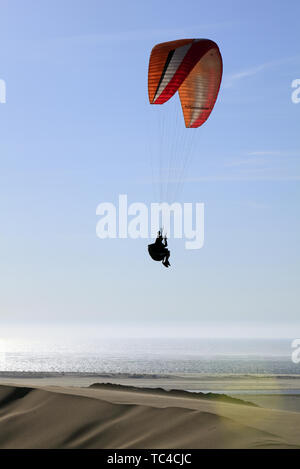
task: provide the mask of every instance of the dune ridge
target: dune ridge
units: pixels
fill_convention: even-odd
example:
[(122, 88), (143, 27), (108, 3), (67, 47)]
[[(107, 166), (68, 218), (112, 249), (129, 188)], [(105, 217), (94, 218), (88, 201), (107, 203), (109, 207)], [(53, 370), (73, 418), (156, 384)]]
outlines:
[(227, 394), (220, 394), (209, 392), (205, 393), (201, 392), (191, 392), (183, 390), (177, 389), (173, 389), (167, 390), (163, 388), (137, 388), (133, 386), (110, 383), (94, 383), (88, 387), (94, 389), (102, 389), (121, 390), (142, 393), (147, 393), (159, 395), (164, 395), (180, 397), (185, 397), (191, 399), (204, 399), (213, 400), (231, 403), (236, 404), (253, 406), (254, 407), (258, 407), (258, 405), (248, 401), (226, 395)]

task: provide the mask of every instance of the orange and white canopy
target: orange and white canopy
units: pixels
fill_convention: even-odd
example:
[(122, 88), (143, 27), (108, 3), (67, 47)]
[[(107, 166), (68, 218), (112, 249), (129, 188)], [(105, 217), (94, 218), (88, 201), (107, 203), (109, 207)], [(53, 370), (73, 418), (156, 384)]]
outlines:
[(202, 125), (208, 118), (213, 108), (217, 98), (222, 78), (222, 58), (217, 44), (210, 40), (206, 39), (184, 39), (158, 44), (152, 50), (149, 63), (148, 82), (148, 86), (149, 100), (151, 104), (162, 104), (168, 101), (178, 90), (186, 127), (191, 128), (196, 128)]

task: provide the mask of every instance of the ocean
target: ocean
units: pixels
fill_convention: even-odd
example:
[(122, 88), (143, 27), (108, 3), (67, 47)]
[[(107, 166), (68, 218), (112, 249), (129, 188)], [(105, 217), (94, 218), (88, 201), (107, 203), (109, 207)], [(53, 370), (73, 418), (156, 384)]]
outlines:
[(293, 350), (291, 346), (292, 340), (284, 339), (225, 339), (181, 338), (109, 338), (101, 337), (90, 339), (85, 336), (73, 338), (66, 335), (56, 339), (36, 338), (16, 338), (2, 337), (0, 332), (0, 372), (43, 372), (114, 373), (143, 374), (219, 373), (242, 374), (284, 374), (295, 375), (300, 374), (300, 364), (293, 363), (291, 356)]

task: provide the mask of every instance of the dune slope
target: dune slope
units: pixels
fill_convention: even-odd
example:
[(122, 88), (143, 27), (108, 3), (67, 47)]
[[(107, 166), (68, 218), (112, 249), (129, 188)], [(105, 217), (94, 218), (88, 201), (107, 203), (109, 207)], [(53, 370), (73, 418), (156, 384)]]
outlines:
[[(135, 398), (134, 392), (131, 403), (118, 403), (90, 396), (76, 395), (76, 388), (69, 393), (67, 389), (58, 391), (13, 386), (0, 386), (0, 448), (167, 448), (273, 448), (296, 447), (295, 442), (284, 439), (276, 434), (276, 427), (274, 423), (274, 432), (268, 432), (236, 421), (215, 412), (181, 407), (176, 407), (176, 398), (174, 404), (166, 407), (133, 403)], [(240, 408), (242, 405), (226, 404), (230, 406)], [(168, 402), (172, 404), (172, 396)]]

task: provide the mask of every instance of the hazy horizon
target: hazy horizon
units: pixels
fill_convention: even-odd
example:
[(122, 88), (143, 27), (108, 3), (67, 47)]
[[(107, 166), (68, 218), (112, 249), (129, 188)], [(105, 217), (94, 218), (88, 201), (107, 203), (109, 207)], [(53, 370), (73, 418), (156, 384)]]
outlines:
[(166, 320), (156, 324), (150, 323), (121, 325), (117, 323), (81, 322), (74, 322), (71, 324), (67, 322), (37, 323), (2, 323), (0, 331), (0, 339), (15, 337), (33, 339), (57, 339), (72, 338), (76, 340), (91, 338), (95, 337), (100, 338), (165, 338), (224, 339), (247, 339), (270, 340), (285, 339), (292, 340), (299, 337), (295, 333), (296, 324), (276, 324), (271, 328), (249, 323), (231, 325), (207, 323), (193, 323), (188, 325), (176, 324), (169, 324)]

